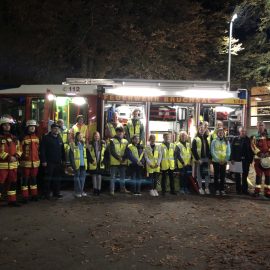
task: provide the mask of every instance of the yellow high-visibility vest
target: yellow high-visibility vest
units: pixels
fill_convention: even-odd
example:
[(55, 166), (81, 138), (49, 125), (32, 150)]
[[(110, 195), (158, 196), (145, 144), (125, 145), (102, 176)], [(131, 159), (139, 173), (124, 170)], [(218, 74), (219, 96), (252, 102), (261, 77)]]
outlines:
[(161, 168), (162, 172), (164, 170), (169, 170), (167, 169), (174, 170), (175, 168), (175, 163), (174, 154), (175, 146), (172, 142), (171, 144), (170, 142), (169, 149), (167, 147), (163, 142), (160, 147), (161, 147), (162, 155)]
[[(157, 165), (159, 155), (159, 151), (158, 146), (155, 145), (154, 150), (153, 152), (152, 149), (150, 145), (147, 145), (145, 151), (149, 160), (151, 161), (151, 164), (152, 166)], [(159, 166), (156, 168), (151, 168), (149, 163), (148, 165), (147, 163), (146, 168), (147, 172), (149, 173), (160, 172), (160, 166)]]
[[(190, 144), (187, 141), (186, 143), (186, 147), (180, 142), (178, 142), (177, 145), (178, 146), (180, 150), (180, 154), (183, 160), (185, 165), (190, 165), (191, 163), (191, 157), (192, 157)], [(178, 160), (178, 168), (183, 168), (183, 167), (182, 163)]]
[(76, 133), (79, 132), (81, 133), (83, 141), (85, 142), (87, 138), (86, 139), (87, 133), (87, 129), (88, 129), (87, 125), (84, 124), (80, 127), (79, 128), (76, 124), (72, 127), (74, 136), (75, 138)]
[(114, 128), (113, 124), (109, 122), (108, 124), (107, 122), (107, 126), (110, 132), (112, 137), (114, 137), (116, 134), (115, 128)]
[(219, 161), (224, 161), (226, 160), (227, 144), (224, 140), (221, 140), (217, 139), (212, 142), (213, 144), (214, 142), (214, 151)]
[[(89, 163), (89, 169), (92, 170), (96, 170), (97, 168), (97, 162), (95, 153), (95, 149), (94, 149), (93, 145), (89, 145), (89, 152), (92, 158), (95, 162), (95, 164), (91, 163)], [(104, 169), (105, 167), (103, 162), (104, 160), (104, 156), (105, 150), (106, 148), (104, 144), (101, 145), (100, 160), (100, 169)]]
[[(131, 151), (134, 157), (139, 161), (141, 161), (144, 155), (144, 149), (142, 152), (140, 155), (140, 157), (138, 151), (138, 150), (136, 146), (132, 144), (129, 144), (128, 147)], [(129, 165), (132, 163), (130, 159), (128, 162), (128, 166)]]
[(127, 126), (129, 133), (130, 138), (131, 140), (134, 135), (135, 135), (139, 136), (140, 140), (141, 139), (143, 138), (140, 138), (140, 131), (141, 124), (140, 120), (137, 120), (135, 125), (135, 129), (132, 121), (133, 120), (129, 120), (127, 124)]
[[(119, 139), (114, 138), (110, 140), (113, 142), (115, 148), (115, 152), (121, 157), (123, 157), (127, 146), (128, 145), (128, 141), (125, 139), (121, 139), (120, 143), (118, 140)], [(119, 165), (121, 164), (119, 160), (115, 159), (111, 154), (110, 157), (110, 165)], [(124, 164), (122, 165), (126, 165), (128, 164)]]
[[(75, 145), (71, 147), (72, 152), (73, 150), (74, 158), (75, 168), (77, 171), (80, 167), (81, 166), (80, 161), (80, 150), (78, 146)], [(86, 152), (86, 148), (85, 145), (83, 151), (84, 161), (84, 165), (87, 170), (87, 159)]]

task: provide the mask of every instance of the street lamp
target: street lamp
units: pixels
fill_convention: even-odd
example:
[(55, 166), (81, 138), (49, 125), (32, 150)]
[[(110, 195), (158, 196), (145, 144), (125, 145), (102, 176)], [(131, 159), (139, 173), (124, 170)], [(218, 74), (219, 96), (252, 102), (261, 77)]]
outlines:
[(229, 38), (229, 42), (228, 59), (228, 72), (227, 76), (228, 75), (227, 79), (228, 85), (228, 91), (230, 91), (231, 83), (231, 77), (230, 79), (231, 75), (231, 49), (232, 39), (233, 23), (237, 18), (237, 14), (235, 13), (232, 17), (230, 23)]

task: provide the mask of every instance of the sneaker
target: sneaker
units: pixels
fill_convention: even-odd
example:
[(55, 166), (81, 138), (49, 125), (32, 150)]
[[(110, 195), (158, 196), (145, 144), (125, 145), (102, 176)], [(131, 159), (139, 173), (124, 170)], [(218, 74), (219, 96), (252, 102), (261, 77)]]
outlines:
[(61, 194), (57, 194), (52, 196), (57, 199), (62, 199), (63, 197), (63, 195)]
[(157, 190), (156, 189), (154, 190), (155, 196), (159, 196), (159, 194)]
[(150, 196), (156, 196), (155, 190), (151, 189), (150, 192)]
[(111, 191), (110, 194), (112, 196), (116, 195), (115, 194), (114, 191)]
[(128, 194), (132, 192), (129, 191), (125, 188), (121, 189), (122, 194), (123, 193), (127, 193)]
[(179, 192), (180, 195), (185, 195), (185, 190), (181, 188)]
[(209, 188), (205, 188), (205, 193), (206, 195), (210, 195), (210, 191)]
[(199, 194), (202, 195), (206, 194), (205, 193), (205, 192), (201, 187), (199, 190)]
[(170, 191), (170, 194), (172, 195), (176, 195), (178, 194), (174, 191)]
[(220, 195), (223, 196), (227, 195), (226, 194), (224, 190), (222, 190), (221, 192), (220, 190)]
[(137, 192), (137, 196), (142, 196), (141, 192)]
[(81, 198), (83, 196), (80, 194), (74, 194), (74, 197), (77, 198)]
[(217, 190), (215, 194), (217, 196), (222, 195), (219, 193), (221, 192)]
[(87, 193), (86, 192), (82, 192), (81, 196), (84, 197), (88, 196), (87, 195)]
[(185, 193), (186, 194), (190, 194), (190, 192), (188, 188), (186, 188), (184, 189)]

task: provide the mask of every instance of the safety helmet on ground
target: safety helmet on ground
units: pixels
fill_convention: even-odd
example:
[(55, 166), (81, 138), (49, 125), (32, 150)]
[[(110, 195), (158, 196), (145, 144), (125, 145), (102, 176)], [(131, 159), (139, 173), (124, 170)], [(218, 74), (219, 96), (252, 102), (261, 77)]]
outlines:
[(26, 127), (31, 126), (37, 126), (37, 124), (36, 120), (28, 120), (26, 123)]

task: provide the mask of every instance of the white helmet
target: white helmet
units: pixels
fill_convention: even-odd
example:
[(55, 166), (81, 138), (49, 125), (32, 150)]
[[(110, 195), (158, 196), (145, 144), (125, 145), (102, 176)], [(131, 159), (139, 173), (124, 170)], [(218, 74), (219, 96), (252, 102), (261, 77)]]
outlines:
[(37, 124), (36, 120), (28, 120), (26, 123), (26, 127), (31, 126), (37, 126)]
[(269, 169), (270, 167), (270, 157), (264, 157), (266, 158), (262, 158), (260, 162), (262, 167), (265, 169)]
[(0, 120), (0, 125), (5, 124), (13, 124), (14, 123), (12, 119), (7, 117), (1, 117)]

